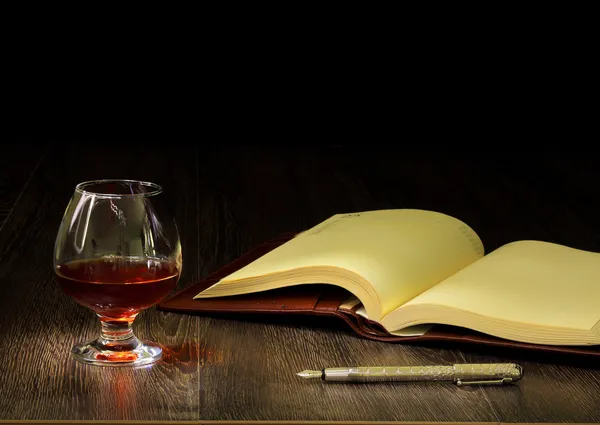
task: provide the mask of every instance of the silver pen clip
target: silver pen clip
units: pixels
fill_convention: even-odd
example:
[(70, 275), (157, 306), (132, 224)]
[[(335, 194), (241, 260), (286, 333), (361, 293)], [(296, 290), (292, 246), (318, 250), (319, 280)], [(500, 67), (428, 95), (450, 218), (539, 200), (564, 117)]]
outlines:
[(501, 385), (508, 384), (513, 382), (513, 378), (502, 378), (504, 379), (490, 380), (467, 381), (465, 381), (461, 379), (457, 379), (453, 382), (458, 386), (477, 385)]
[(520, 365), (512, 363), (507, 363), (503, 364), (458, 364), (453, 366), (454, 374), (454, 382), (457, 386), (478, 385), (501, 385), (508, 384), (520, 380), (523, 374), (523, 370)]

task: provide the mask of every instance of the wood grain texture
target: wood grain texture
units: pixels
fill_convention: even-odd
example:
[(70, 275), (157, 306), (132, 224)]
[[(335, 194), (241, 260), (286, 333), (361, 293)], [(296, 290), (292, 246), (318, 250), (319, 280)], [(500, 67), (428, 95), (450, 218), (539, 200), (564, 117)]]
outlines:
[(30, 180), (33, 176), (43, 157), (44, 150), (34, 145), (18, 142), (9, 150), (4, 150), (0, 155), (0, 235), (4, 230), (4, 222), (11, 214), (15, 204), (23, 194)]
[[(600, 252), (599, 174), (592, 160), (554, 156), (514, 158), (513, 154), (479, 155), (475, 158), (415, 153), (399, 149), (359, 149), (342, 146), (261, 147), (178, 145), (161, 150), (144, 143), (115, 143), (47, 151), (0, 232), (0, 375), (0, 420), (14, 420), (229, 421), (241, 420), (455, 422), (600, 422), (600, 372), (598, 365), (574, 363), (570, 360), (482, 349), (435, 346), (407, 346), (364, 340), (325, 321), (308, 323), (283, 317), (269, 322), (165, 313), (150, 309), (140, 314), (134, 327), (139, 337), (161, 342), (166, 354), (162, 363), (142, 369), (111, 369), (83, 366), (69, 359), (69, 348), (76, 342), (95, 337), (99, 328), (93, 315), (63, 295), (53, 282), (52, 249), (60, 219), (76, 182), (107, 177), (152, 180), (164, 186), (181, 232), (185, 269), (178, 287), (185, 286), (215, 270), (253, 246), (282, 232), (303, 230), (336, 213), (382, 208), (423, 208), (443, 211), (469, 223), (481, 236), (488, 251), (514, 239), (542, 239)], [(354, 364), (442, 364), (516, 360), (525, 367), (526, 377), (515, 387), (463, 388), (437, 383), (347, 385), (300, 380), (294, 373), (303, 369)]]

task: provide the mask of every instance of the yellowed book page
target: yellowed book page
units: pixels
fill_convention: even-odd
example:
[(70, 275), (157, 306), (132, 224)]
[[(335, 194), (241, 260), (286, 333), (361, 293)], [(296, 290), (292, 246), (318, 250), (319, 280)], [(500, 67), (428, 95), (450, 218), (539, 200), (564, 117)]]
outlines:
[[(387, 313), (469, 264), (482, 257), (484, 249), (479, 238), (472, 229), (458, 219), (437, 212), (411, 209), (395, 209), (336, 215), (316, 226), (220, 281), (217, 285), (226, 285), (233, 281), (297, 269), (322, 266), (347, 269), (361, 276), (371, 284), (378, 296), (379, 311), (367, 311), (371, 320), (377, 320)], [(310, 283), (329, 283), (325, 282), (305, 282)]]
[(485, 317), (514, 322), (522, 324), (524, 329), (529, 325), (563, 329), (590, 330), (600, 319), (600, 253), (590, 252), (542, 241), (519, 241), (505, 245), (450, 277), (430, 290), (408, 302), (407, 306), (425, 304), (442, 305), (459, 309)]

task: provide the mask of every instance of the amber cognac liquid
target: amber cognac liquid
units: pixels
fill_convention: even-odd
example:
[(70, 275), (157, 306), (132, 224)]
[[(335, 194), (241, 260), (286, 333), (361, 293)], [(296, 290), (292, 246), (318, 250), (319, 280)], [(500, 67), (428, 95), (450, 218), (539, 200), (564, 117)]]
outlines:
[(80, 304), (89, 308), (101, 315), (113, 318), (122, 318), (129, 317), (144, 309), (156, 304), (172, 291), (178, 280), (180, 272), (176, 267), (174, 262), (168, 262), (164, 260), (132, 257), (107, 256), (99, 259), (74, 261), (57, 266), (56, 273), (57, 280), (64, 292)]

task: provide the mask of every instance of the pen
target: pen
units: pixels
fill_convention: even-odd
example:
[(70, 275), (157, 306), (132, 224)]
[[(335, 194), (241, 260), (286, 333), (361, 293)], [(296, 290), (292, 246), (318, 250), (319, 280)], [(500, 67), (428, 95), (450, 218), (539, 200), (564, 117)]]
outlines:
[(458, 386), (483, 384), (488, 385), (498, 385), (507, 384), (520, 380), (523, 375), (523, 369), (520, 365), (512, 363), (498, 363), (494, 364), (456, 364), (449, 366), (400, 366), (366, 367), (327, 368), (320, 370), (306, 370), (296, 374), (304, 379), (319, 378), (325, 381), (350, 382), (402, 381), (451, 381)]

